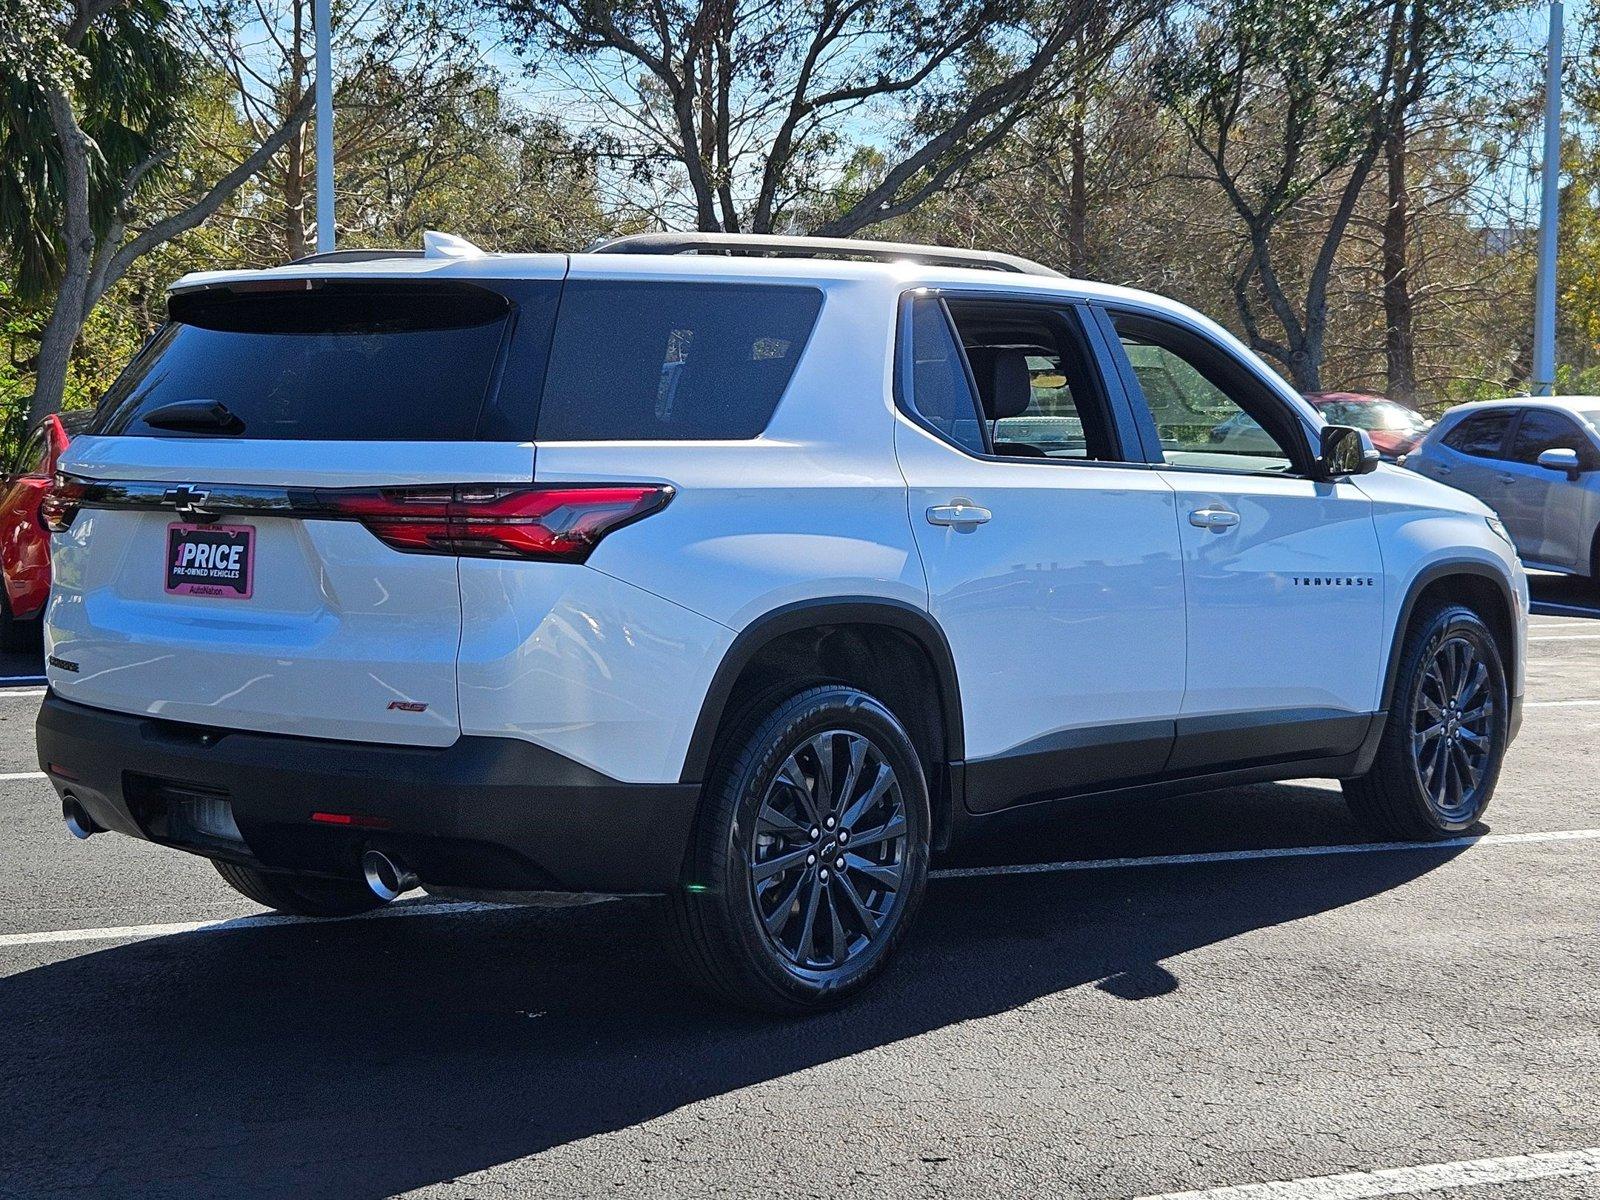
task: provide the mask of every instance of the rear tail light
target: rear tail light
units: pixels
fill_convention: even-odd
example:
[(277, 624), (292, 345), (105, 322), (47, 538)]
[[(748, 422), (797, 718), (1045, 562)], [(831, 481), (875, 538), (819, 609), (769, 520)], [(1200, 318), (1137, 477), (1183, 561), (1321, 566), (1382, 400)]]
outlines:
[(582, 562), (606, 534), (663, 508), (674, 494), (671, 486), (619, 484), (534, 487), (490, 485), (455, 485), (375, 489), (370, 491), (320, 491), (315, 494), (315, 508), (329, 516), (358, 520), (387, 545), (405, 552)]
[(78, 512), (80, 502), (87, 489), (83, 481), (58, 473), (40, 501), (40, 519), (51, 533), (64, 533), (70, 530)]

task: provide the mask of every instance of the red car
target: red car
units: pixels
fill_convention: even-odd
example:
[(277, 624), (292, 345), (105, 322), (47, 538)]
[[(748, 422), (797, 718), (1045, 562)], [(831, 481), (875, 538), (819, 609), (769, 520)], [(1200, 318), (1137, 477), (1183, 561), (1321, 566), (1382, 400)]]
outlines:
[(1306, 397), (1321, 413), (1330, 424), (1348, 425), (1366, 430), (1375, 448), (1384, 459), (1393, 461), (1415, 449), (1432, 423), (1414, 410), (1383, 397), (1369, 394), (1335, 391), (1330, 392), (1307, 393)]
[(90, 414), (73, 413), (64, 417), (51, 415), (24, 443), (14, 460), (7, 465), (0, 502), (0, 572), (5, 586), (0, 591), (0, 651), (26, 647), (37, 632), (36, 622), (48, 598), (51, 583), (50, 536), (40, 518), (40, 502), (54, 475), (58, 460), (73, 434)]

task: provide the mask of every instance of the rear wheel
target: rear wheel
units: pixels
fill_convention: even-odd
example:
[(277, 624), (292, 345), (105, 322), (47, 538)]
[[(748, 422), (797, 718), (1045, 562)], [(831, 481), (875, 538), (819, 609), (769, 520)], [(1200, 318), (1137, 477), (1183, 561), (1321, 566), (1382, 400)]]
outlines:
[(740, 1005), (786, 1015), (836, 1004), (866, 985), (883, 967), (908, 928), (926, 884), (930, 824), (927, 788), (918, 755), (900, 721), (879, 701), (854, 688), (825, 684), (770, 706), (742, 724), (714, 765), (692, 846), (686, 881), (671, 900), (681, 954), (692, 977), (713, 994)]
[(354, 915), (375, 909), (383, 904), (365, 885), (264, 871), (220, 860), (211, 860), (223, 880), (245, 897), (282, 913), (310, 917), (338, 917)]
[(1403, 644), (1394, 695), (1376, 759), (1367, 775), (1342, 782), (1344, 793), (1354, 815), (1378, 836), (1423, 840), (1458, 835), (1478, 822), (1492, 797), (1507, 740), (1509, 710), (1503, 662), (1494, 636), (1476, 612), (1459, 604), (1438, 604), (1416, 615)]

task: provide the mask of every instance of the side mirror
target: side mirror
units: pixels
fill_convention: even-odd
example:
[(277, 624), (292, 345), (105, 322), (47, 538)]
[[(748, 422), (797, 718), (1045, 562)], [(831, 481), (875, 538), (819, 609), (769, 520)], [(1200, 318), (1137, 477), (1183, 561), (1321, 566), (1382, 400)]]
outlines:
[(1376, 469), (1381, 457), (1365, 431), (1351, 426), (1329, 425), (1322, 428), (1319, 461), (1319, 466), (1324, 479), (1369, 473)]
[(1536, 461), (1539, 466), (1550, 470), (1563, 472), (1571, 479), (1576, 479), (1580, 472), (1580, 459), (1576, 450), (1568, 448), (1551, 448), (1540, 453)]

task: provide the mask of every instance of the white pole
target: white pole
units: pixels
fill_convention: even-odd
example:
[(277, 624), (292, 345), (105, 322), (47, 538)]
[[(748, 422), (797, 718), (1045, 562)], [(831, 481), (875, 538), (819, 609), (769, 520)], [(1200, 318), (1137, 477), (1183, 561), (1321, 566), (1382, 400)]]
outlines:
[(331, 65), (331, 0), (314, 0), (313, 20), (316, 40), (316, 173), (317, 247), (319, 254), (335, 250), (334, 194), (333, 171), (333, 116), (332, 107), (333, 79)]
[(1561, 71), (1563, 24), (1563, 5), (1560, 0), (1554, 0), (1549, 9), (1549, 33), (1545, 103), (1544, 152), (1535, 308), (1535, 330), (1531, 392), (1536, 395), (1552, 395), (1555, 387), (1556, 265), (1558, 238), (1561, 132)]

